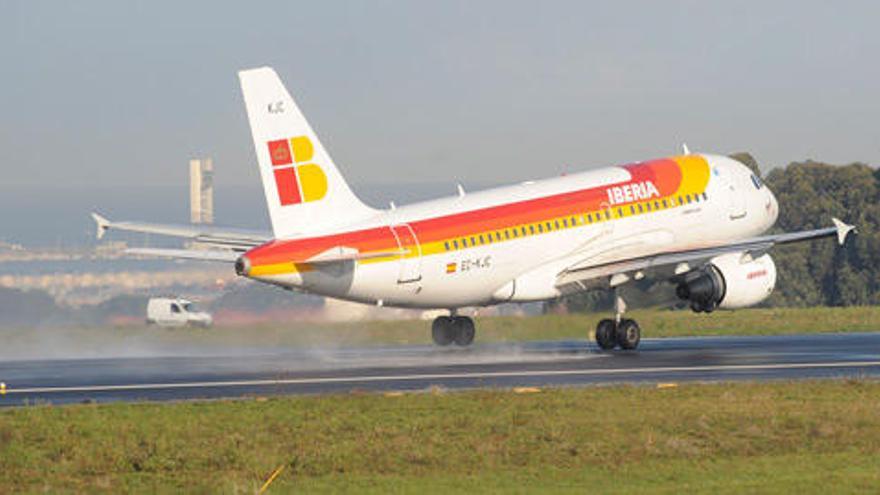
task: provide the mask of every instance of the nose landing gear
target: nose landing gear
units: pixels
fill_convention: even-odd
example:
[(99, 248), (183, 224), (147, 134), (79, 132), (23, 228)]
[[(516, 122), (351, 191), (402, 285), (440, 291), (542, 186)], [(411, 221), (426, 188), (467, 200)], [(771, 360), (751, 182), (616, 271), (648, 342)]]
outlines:
[(441, 316), (436, 318), (432, 324), (432, 339), (434, 343), (439, 346), (447, 346), (453, 343), (462, 347), (466, 347), (472, 344), (475, 336), (475, 325), (471, 317), (454, 315), (452, 316)]

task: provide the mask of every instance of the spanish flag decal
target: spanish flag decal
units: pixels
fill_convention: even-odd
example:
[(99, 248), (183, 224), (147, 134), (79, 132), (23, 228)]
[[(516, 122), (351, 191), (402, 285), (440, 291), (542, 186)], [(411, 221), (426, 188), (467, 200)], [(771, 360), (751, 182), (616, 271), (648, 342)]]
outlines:
[(455, 262), (450, 262), (452, 263), (447, 263), (446, 268), (446, 273), (448, 274), (455, 273), (457, 268), (457, 266)]

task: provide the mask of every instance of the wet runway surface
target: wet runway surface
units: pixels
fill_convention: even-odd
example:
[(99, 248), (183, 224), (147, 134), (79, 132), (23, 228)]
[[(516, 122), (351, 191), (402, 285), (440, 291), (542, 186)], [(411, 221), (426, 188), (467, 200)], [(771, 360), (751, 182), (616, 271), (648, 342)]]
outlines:
[(626, 383), (866, 377), (880, 377), (880, 333), (762, 337), (717, 337), (644, 340), (637, 352), (601, 352), (591, 343), (580, 341), (535, 342), (516, 344), (476, 344), (468, 349), (421, 346), (398, 346), (355, 348), (321, 348), (251, 351), (237, 355), (0, 361), (0, 381), (6, 384), (5, 394), (0, 396), (0, 407), (49, 402), (176, 400), (297, 394), (344, 393), (355, 391), (415, 391), (438, 387), (450, 388), (574, 386)]

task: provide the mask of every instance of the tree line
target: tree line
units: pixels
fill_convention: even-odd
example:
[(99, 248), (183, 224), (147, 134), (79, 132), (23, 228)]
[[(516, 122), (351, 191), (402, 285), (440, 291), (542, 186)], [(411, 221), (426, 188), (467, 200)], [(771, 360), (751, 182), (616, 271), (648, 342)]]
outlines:
[[(802, 306), (825, 305), (835, 306), (880, 304), (880, 169), (873, 169), (862, 162), (839, 166), (813, 161), (804, 161), (770, 170), (764, 179), (776, 196), (780, 206), (779, 218), (774, 229), (781, 232), (826, 227), (831, 225), (831, 218), (836, 217), (856, 226), (859, 234), (851, 237), (842, 249), (832, 242), (807, 242), (778, 247), (771, 252), (778, 266), (777, 288), (766, 303), (779, 306)], [(734, 155), (744, 161), (754, 163), (750, 156)]]

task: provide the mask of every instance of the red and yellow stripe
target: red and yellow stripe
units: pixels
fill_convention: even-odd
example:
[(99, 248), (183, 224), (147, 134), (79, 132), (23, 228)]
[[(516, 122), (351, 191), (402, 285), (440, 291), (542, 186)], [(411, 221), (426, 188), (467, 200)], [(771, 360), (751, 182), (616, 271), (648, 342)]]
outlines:
[[(666, 201), (666, 209), (686, 204), (685, 197), (703, 194), (709, 181), (710, 170), (707, 161), (702, 156), (688, 155), (622, 166), (630, 173), (631, 179), (624, 182), (521, 201), (465, 212), (414, 221), (409, 224), (419, 241), (422, 255), (442, 253), (452, 249), (452, 242), (465, 239), (466, 247), (472, 247), (471, 238), (479, 244), (501, 242), (512, 239), (511, 229), (541, 225), (542, 229), (549, 222), (553, 231), (565, 224), (568, 228), (630, 216), (630, 207), (651, 203), (638, 211), (653, 211), (653, 205)], [(354, 248), (363, 253), (390, 251), (398, 248), (397, 241), (389, 226), (368, 229), (299, 240), (273, 240), (246, 253), (251, 263), (250, 276), (264, 276), (288, 273), (310, 271), (311, 267), (302, 261), (333, 247), (342, 246)], [(611, 206), (608, 202), (608, 189), (636, 183), (651, 181), (659, 191), (660, 196)], [(366, 263), (396, 260), (397, 255), (360, 261)], [(417, 250), (411, 249), (408, 257), (420, 255)], [(594, 220), (585, 223), (586, 214)]]

